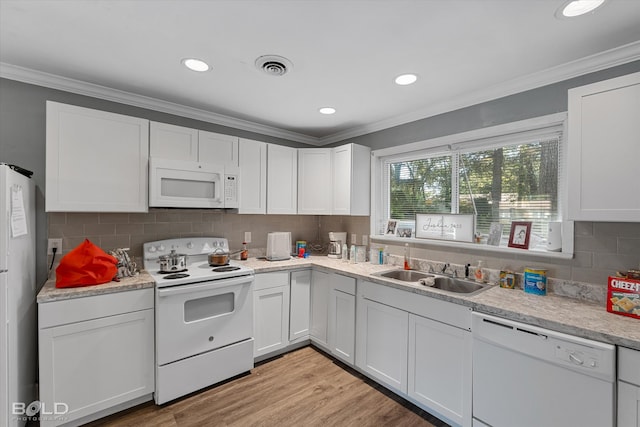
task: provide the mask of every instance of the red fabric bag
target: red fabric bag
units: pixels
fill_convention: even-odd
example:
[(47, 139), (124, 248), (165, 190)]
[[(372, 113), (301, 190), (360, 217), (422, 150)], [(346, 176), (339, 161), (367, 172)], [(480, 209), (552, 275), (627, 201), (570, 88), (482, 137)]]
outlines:
[(86, 240), (64, 256), (56, 270), (56, 288), (63, 288), (89, 286), (106, 283), (110, 282), (117, 274), (117, 266), (118, 260), (114, 257), (106, 253), (100, 248), (92, 243), (87, 238)]

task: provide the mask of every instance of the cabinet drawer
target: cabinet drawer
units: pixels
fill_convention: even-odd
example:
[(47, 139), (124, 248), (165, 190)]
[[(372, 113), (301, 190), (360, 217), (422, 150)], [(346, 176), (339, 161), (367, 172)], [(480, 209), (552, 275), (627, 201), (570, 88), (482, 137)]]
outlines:
[(77, 298), (67, 300), (42, 303), (38, 304), (39, 329), (45, 328), (104, 317), (127, 313), (147, 309), (152, 309), (154, 305), (154, 288), (147, 288), (138, 290), (128, 291)]
[(337, 274), (333, 274), (331, 278), (331, 284), (333, 289), (338, 290), (351, 295), (356, 295), (356, 279), (349, 277)]
[(640, 386), (640, 351), (630, 349), (622, 347), (618, 347), (618, 379), (630, 383)]
[(255, 274), (254, 290), (258, 290), (276, 287), (289, 284), (289, 272), (274, 272), (270, 273)]

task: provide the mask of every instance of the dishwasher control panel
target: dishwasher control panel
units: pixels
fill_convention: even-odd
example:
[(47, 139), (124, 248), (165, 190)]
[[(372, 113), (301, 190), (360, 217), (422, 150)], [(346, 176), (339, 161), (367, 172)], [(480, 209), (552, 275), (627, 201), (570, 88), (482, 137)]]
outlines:
[(597, 355), (591, 352), (585, 351), (582, 347), (578, 348), (570, 345), (557, 344), (555, 353), (556, 358), (574, 365), (587, 368), (598, 368), (600, 364)]

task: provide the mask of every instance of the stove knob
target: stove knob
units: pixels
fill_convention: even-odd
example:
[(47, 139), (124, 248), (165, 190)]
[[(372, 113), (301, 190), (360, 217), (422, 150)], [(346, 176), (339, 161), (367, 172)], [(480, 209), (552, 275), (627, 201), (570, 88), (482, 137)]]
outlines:
[(157, 250), (162, 251), (166, 250), (165, 249), (164, 244), (163, 246), (162, 244), (158, 246), (157, 249)]
[(152, 253), (156, 252), (156, 248), (154, 246), (150, 246), (148, 249), (148, 252)]
[(190, 249), (191, 249), (195, 246), (194, 245), (192, 242), (188, 242), (187, 244), (187, 248)]

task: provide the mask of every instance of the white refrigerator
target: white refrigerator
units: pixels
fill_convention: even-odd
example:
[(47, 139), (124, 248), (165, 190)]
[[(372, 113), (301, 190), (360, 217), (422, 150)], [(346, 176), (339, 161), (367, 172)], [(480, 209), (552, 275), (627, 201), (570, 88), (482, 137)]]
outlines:
[(35, 382), (36, 384), (37, 352), (35, 245), (35, 186), (33, 180), (15, 170), (10, 166), (0, 162), (0, 427), (11, 426), (22, 426), (26, 424), (25, 416), (20, 416), (20, 404), (28, 405), (36, 399)]

